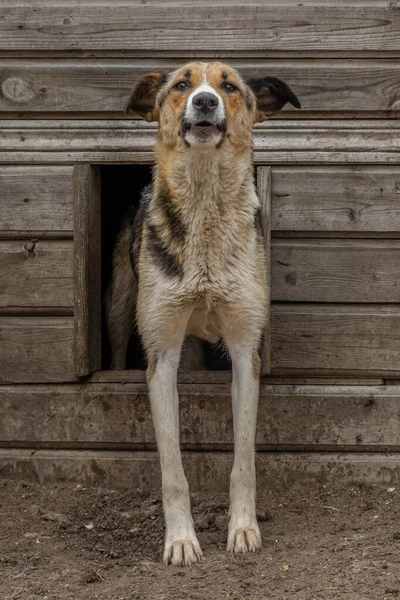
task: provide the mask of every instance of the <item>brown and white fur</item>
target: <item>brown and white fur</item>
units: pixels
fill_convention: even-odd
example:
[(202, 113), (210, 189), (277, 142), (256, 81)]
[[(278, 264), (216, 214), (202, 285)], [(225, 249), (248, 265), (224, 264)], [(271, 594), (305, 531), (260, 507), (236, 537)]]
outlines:
[(177, 374), (184, 338), (191, 335), (215, 343), (222, 338), (232, 360), (232, 395), (235, 453), (230, 482), (230, 516), (227, 549), (234, 553), (254, 551), (262, 545), (256, 516), (255, 433), (259, 388), (260, 360), (258, 351), (266, 318), (268, 302), (265, 248), (259, 224), (259, 203), (254, 184), (252, 156), (252, 124), (264, 120), (288, 102), (299, 108), (299, 102), (288, 86), (278, 79), (266, 77), (245, 82), (236, 70), (225, 64), (193, 62), (170, 74), (152, 73), (142, 78), (133, 89), (127, 108), (149, 121), (159, 121), (159, 127), (152, 187), (145, 190), (136, 219), (127, 219), (118, 237), (113, 260), (113, 276), (107, 297), (107, 318), (113, 357), (112, 368), (124, 369), (127, 344), (135, 319), (147, 356), (147, 378), (154, 425), (161, 463), (163, 503), (166, 526), (164, 564), (188, 565), (200, 559), (202, 554), (193, 526), (187, 482), (182, 465), (179, 441)]

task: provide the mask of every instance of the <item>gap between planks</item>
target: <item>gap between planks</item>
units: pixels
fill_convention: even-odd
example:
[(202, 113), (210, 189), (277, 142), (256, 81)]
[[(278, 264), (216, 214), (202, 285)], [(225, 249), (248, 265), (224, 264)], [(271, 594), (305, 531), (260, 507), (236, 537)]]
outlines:
[[(157, 452), (157, 447), (155, 443), (100, 442), (76, 442), (26, 441), (13, 441), (0, 441), (0, 450), (28, 450), (33, 454), (39, 451), (83, 451), (114, 452)], [(305, 453), (314, 454), (335, 453), (339, 455), (351, 453), (381, 454), (394, 453), (400, 453), (400, 445), (383, 445), (378, 447), (374, 445), (360, 445), (308, 444), (256, 444), (256, 453), (289, 453), (294, 454)], [(201, 454), (206, 452), (221, 453), (234, 452), (234, 447), (233, 443), (180, 443), (181, 451)]]
[(73, 241), (73, 231), (24, 231), (10, 230), (6, 231), (4, 230), (0, 230), (0, 240), (12, 240), (16, 241), (21, 239), (22, 240), (36, 238), (38, 241), (43, 240), (52, 240)]

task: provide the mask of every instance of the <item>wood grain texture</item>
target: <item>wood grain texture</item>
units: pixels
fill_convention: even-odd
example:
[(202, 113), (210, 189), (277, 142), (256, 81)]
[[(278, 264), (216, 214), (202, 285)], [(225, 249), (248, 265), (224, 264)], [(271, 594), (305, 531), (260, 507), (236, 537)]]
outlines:
[(321, 167), (310, 166), (301, 168), (275, 167), (272, 174), (273, 183), (272, 190), (272, 227), (274, 231), (297, 232), (301, 231), (340, 232), (392, 232), (400, 230), (400, 167), (378, 167), (357, 165), (336, 167), (335, 166)]
[[(42, 483), (68, 481), (93, 486), (100, 486), (110, 489), (117, 487), (128, 488), (134, 496), (135, 490), (146, 490), (160, 494), (161, 482), (158, 456), (156, 452), (140, 452), (49, 450), (11, 449), (1, 449), (0, 454), (0, 478), (30, 480)], [(400, 478), (400, 454), (364, 453), (274, 453), (256, 453), (257, 482), (259, 490), (278, 489), (282, 491), (295, 487), (299, 490), (313, 486), (317, 493), (322, 485), (377, 484), (388, 486), (397, 486)], [(215, 452), (183, 452), (183, 464), (191, 492), (228, 493), (229, 483), (233, 457), (231, 453)]]
[(400, 303), (400, 241), (386, 240), (312, 240), (274, 239), (272, 245), (272, 269), (271, 292), (273, 301), (302, 302), (344, 303)]
[[(3, 417), (0, 423), (0, 446), (90, 449), (156, 449), (148, 393), (139, 390), (142, 386), (133, 384), (117, 385), (90, 384), (85, 386), (77, 385), (50, 385), (0, 386), (0, 395)], [(400, 451), (400, 388), (393, 386), (282, 386), (261, 385), (256, 440), (257, 450), (360, 451)], [(186, 386), (180, 395), (181, 446), (186, 449), (219, 450), (233, 449), (233, 440), (231, 400), (229, 390), (203, 392), (201, 387)]]
[(283, 304), (271, 306), (271, 373), (286, 375), (292, 374), (329, 376), (334, 375), (343, 375), (394, 376), (400, 371), (400, 315), (397, 307), (377, 305), (364, 306), (360, 305), (331, 305)]
[[(379, 378), (347, 378), (333, 377), (329, 378), (313, 377), (290, 377), (262, 376), (261, 380), (261, 384), (291, 385), (340, 385), (353, 386), (362, 385), (379, 386), (384, 384), (384, 380)], [(226, 391), (230, 391), (230, 384), (232, 376), (230, 371), (202, 371), (188, 372), (178, 371), (178, 389), (185, 389), (183, 386), (195, 384), (200, 385), (199, 389), (204, 391), (206, 386), (218, 386), (223, 383), (226, 387)], [(114, 383), (125, 384), (129, 383), (142, 384), (146, 382), (146, 374), (144, 370), (135, 370), (113, 371), (96, 371), (90, 378), (90, 383)], [(213, 388), (215, 392), (217, 388)]]
[(55, 166), (51, 167), (27, 166), (0, 166), (0, 236), (5, 232), (16, 236), (23, 232), (63, 232), (72, 235), (73, 168), (69, 167)]
[(266, 376), (270, 371), (270, 313), (271, 283), (271, 169), (267, 167), (257, 171), (257, 191), (261, 207), (261, 225), (266, 251), (266, 273), (265, 273), (268, 298), (268, 313), (266, 316), (266, 323), (261, 346), (261, 374)]
[[(110, 162), (119, 164), (136, 162), (149, 164), (154, 160), (154, 146), (157, 128), (137, 121), (119, 120), (3, 120), (1, 133), (2, 147), (0, 162), (16, 164), (65, 164)], [(371, 163), (400, 164), (400, 122), (395, 120), (318, 120), (290, 121), (272, 119), (264, 125), (254, 127), (255, 163), (260, 164), (338, 163)]]
[[(44, 60), (0, 59), (0, 113), (91, 113), (122, 114), (133, 84), (146, 73), (157, 71), (172, 71), (192, 58), (168, 59), (158, 57), (103, 60), (95, 59), (56, 59)], [(227, 59), (228, 63), (238, 69), (244, 78), (269, 75), (280, 78), (290, 85), (302, 102), (301, 112), (286, 104), (280, 115), (290, 114), (297, 118), (307, 118), (309, 113), (319, 114), (323, 113), (353, 117), (357, 115), (372, 116), (377, 112), (384, 116), (395, 116), (400, 110), (400, 69), (398, 60), (389, 59), (375, 60), (343, 59), (339, 60), (321, 59)]]
[(43, 309), (54, 308), (73, 309), (73, 253), (72, 242), (40, 241), (34, 239), (26, 241), (18, 241), (0, 242), (0, 309), (21, 309), (25, 314), (29, 314), (29, 309)]
[(116, 1), (112, 3), (101, 0), (80, 2), (66, 0), (62, 2), (35, 0), (15, 2), (8, 0), (2, 2), (3, 17), (0, 23), (0, 50), (59, 51), (87, 50), (92, 51), (132, 50), (150, 54), (155, 51), (174, 52), (192, 52), (198, 55), (203, 51), (274, 52), (285, 50), (318, 52), (327, 51), (400, 51), (400, 17), (396, 5), (385, 2), (353, 2), (345, 5), (339, 2), (244, 2), (196, 2), (195, 11), (191, 2), (154, 0), (145, 4), (139, 0), (128, 2)]
[[(400, 338), (400, 317), (396, 307), (383, 306), (293, 305), (271, 305), (271, 374), (287, 376), (344, 376), (384, 377), (399, 376)], [(0, 317), (0, 352), (1, 376), (3, 382), (71, 381), (75, 378), (72, 363), (72, 318), (55, 317), (51, 318), (39, 317)]]
[[(10, 120), (2, 122), (2, 150), (7, 151), (44, 151), (48, 152), (97, 151), (121, 152), (133, 150), (150, 153), (154, 148), (157, 129), (156, 125), (134, 120), (70, 120), (57, 119), (53, 120)], [(363, 121), (329, 120), (296, 120), (273, 119), (254, 127), (254, 151), (277, 151), (281, 150), (304, 151), (332, 151), (372, 152), (377, 150), (377, 146), (384, 146), (385, 151), (400, 151), (400, 122), (396, 120), (367, 120)]]
[(75, 381), (73, 354), (73, 317), (5, 317), (1, 316), (0, 321), (0, 383), (47, 382)]
[[(267, 165), (308, 165), (312, 163), (316, 165), (339, 165), (343, 164), (400, 165), (399, 151), (387, 150), (382, 145), (382, 149), (366, 150), (361, 149), (353, 151), (305, 150), (288, 149), (268, 150), (259, 150), (254, 153), (254, 162), (256, 166)], [(6, 151), (0, 154), (0, 163), (14, 165), (59, 165), (96, 164), (118, 164), (122, 165), (135, 164), (154, 164), (155, 156), (151, 149), (143, 151), (135, 150), (133, 145), (133, 149), (117, 151), (104, 150), (74, 151), (59, 152), (56, 150), (48, 152), (33, 149), (29, 151)]]
[(75, 371), (78, 376), (85, 376), (101, 368), (101, 318), (102, 310), (101, 287), (101, 204), (100, 171), (98, 167), (87, 165), (75, 166), (74, 175), (74, 341)]

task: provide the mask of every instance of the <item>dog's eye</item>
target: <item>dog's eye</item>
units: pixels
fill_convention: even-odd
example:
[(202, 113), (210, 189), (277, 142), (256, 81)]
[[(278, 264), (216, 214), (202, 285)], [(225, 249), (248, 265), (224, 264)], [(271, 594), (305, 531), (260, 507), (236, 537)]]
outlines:
[(222, 85), (223, 89), (228, 93), (232, 93), (238, 90), (237, 86), (234, 85), (234, 84), (226, 82), (225, 81)]
[(178, 90), (180, 91), (184, 91), (188, 89), (189, 85), (188, 82), (184, 81), (178, 81), (173, 87)]

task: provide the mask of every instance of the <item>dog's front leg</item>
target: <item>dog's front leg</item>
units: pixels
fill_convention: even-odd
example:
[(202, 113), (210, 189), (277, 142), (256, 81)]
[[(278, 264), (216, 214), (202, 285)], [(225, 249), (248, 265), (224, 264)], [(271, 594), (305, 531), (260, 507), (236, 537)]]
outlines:
[(254, 551), (261, 547), (261, 537), (256, 517), (256, 485), (255, 462), (255, 439), (259, 389), (260, 359), (256, 350), (252, 348), (227, 342), (231, 354), (233, 371), (232, 382), (232, 398), (234, 433), (234, 463), (231, 475), (230, 490), (230, 515), (227, 550), (236, 553)]
[(185, 476), (181, 459), (179, 440), (179, 401), (177, 389), (177, 369), (179, 364), (180, 352), (181, 347), (159, 352), (150, 357), (147, 375), (153, 419), (161, 465), (163, 506), (166, 528), (164, 554), (164, 563), (176, 565), (190, 565), (201, 558), (202, 552), (194, 531), (190, 507), (188, 484)]

